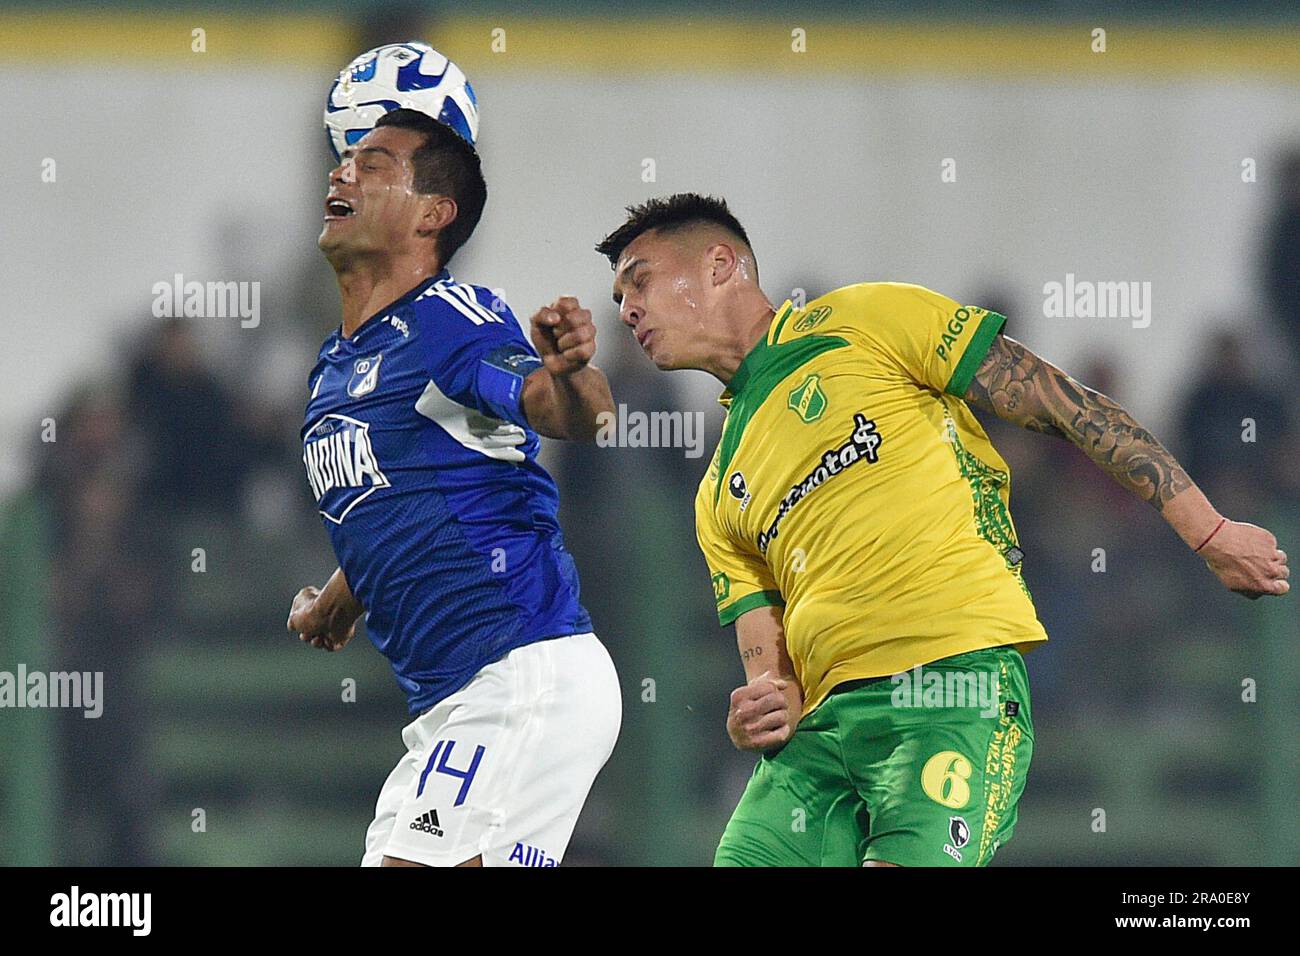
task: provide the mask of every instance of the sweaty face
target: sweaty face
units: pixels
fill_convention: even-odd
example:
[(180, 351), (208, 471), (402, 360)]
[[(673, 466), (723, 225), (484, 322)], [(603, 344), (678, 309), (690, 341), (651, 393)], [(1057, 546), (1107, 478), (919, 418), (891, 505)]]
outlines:
[(708, 330), (704, 308), (709, 287), (707, 261), (703, 255), (692, 255), (685, 244), (652, 231), (643, 234), (627, 246), (616, 265), (613, 296), (620, 309), (619, 319), (630, 327), (639, 345), (660, 369), (698, 368), (707, 350)]
[(412, 152), (420, 146), (423, 138), (416, 131), (381, 126), (366, 134), (358, 143), (344, 151), (340, 163), (329, 175), (329, 189), (324, 205), (324, 225), (317, 243), (329, 258), (384, 251), (400, 251), (414, 241), (422, 212), (429, 198), (415, 191)]

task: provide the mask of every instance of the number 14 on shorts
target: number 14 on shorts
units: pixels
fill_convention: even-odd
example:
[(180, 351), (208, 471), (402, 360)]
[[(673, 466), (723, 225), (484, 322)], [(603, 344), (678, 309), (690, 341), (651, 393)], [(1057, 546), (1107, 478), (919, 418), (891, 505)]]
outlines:
[(417, 793), (417, 798), (423, 794), (427, 779), (431, 772), (436, 772), (461, 780), (461, 785), (453, 806), (459, 808), (465, 801), (486, 749), (483, 745), (477, 745), (466, 769), (458, 769), (451, 765), (453, 751), (456, 743), (452, 740), (438, 740), (434, 744), (428, 761), (420, 777)]

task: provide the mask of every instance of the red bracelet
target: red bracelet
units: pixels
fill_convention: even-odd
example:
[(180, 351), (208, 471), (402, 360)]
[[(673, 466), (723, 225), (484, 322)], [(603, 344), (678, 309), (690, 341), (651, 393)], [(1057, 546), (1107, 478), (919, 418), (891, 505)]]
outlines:
[(1208, 543), (1227, 521), (1227, 517), (1221, 517), (1220, 521), (1215, 528), (1210, 534), (1194, 551), (1194, 554), (1198, 552)]

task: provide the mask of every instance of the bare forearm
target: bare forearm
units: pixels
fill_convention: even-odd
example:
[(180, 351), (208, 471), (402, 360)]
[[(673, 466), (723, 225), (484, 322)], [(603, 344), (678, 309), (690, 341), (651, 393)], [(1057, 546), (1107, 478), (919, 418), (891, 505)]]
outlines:
[(1009, 338), (998, 336), (977, 372), (966, 397), (968, 401), (1024, 428), (1067, 439), (1081, 449), (1098, 467), (1158, 511), (1192, 549), (1210, 533), (1221, 517), (1173, 456), (1119, 404), (1080, 383)]
[(782, 611), (780, 607), (759, 607), (746, 612), (736, 619), (737, 642), (746, 674), (746, 684), (732, 691), (727, 724), (728, 733), (735, 745), (742, 750), (773, 751), (788, 742), (802, 714), (803, 702), (802, 692), (786, 649)]
[(786, 644), (783, 623), (783, 609), (777, 605), (757, 608), (742, 615), (736, 621), (737, 644), (747, 681), (752, 682), (766, 674), (769, 678), (785, 680), (786, 684), (783, 692), (795, 713), (802, 707), (802, 694)]
[(613, 413), (614, 403), (608, 380), (600, 369), (591, 364), (567, 375), (555, 375), (544, 367), (535, 371), (526, 379), (523, 400), (525, 414), (532, 428), (547, 437), (583, 441), (593, 441), (599, 430), (598, 416), (603, 412)]
[(773, 677), (794, 679), (793, 665), (786, 648), (783, 631), (746, 631), (737, 627), (737, 645), (747, 680), (751, 680), (766, 673)]
[(363, 614), (365, 609), (352, 593), (343, 571), (340, 567), (331, 576), (317, 598), (317, 604), (326, 618), (350, 624)]

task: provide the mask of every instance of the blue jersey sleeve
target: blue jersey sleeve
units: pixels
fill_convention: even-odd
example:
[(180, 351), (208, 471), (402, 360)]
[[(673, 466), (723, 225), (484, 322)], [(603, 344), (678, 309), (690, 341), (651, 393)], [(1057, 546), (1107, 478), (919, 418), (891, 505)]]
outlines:
[(543, 364), (506, 304), (488, 290), (462, 284), (445, 284), (434, 288), (415, 303), (426, 368), (436, 387), (451, 400), (491, 417), (529, 428), (521, 403), (524, 379)]

